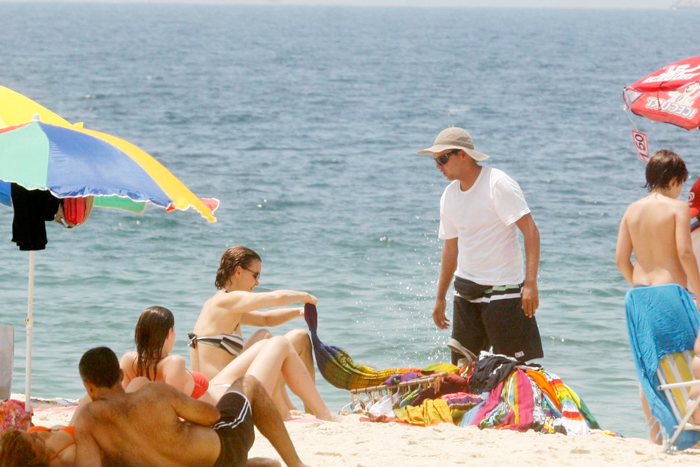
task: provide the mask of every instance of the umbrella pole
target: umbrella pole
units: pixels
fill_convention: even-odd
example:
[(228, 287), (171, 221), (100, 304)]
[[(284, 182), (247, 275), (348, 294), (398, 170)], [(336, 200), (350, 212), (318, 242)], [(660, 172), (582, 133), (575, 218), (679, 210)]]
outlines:
[(25, 387), (25, 409), (28, 413), (31, 409), (31, 356), (32, 342), (33, 320), (33, 296), (34, 274), (35, 254), (35, 250), (30, 250), (29, 263), (29, 274), (28, 297), (28, 310), (27, 317), (25, 320), (26, 331), (27, 335), (26, 340), (26, 364)]

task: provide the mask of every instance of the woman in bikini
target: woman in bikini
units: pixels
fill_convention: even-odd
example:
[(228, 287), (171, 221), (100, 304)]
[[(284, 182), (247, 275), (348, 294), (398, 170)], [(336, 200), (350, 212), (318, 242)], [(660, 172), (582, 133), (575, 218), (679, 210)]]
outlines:
[(177, 355), (170, 355), (175, 343), (176, 336), (174, 326), (174, 317), (171, 311), (163, 307), (152, 306), (142, 312), (135, 329), (135, 335), (136, 351), (127, 352), (120, 360), (120, 366), (123, 372), (122, 384), (124, 388), (128, 387), (132, 380), (138, 377), (144, 377), (152, 381), (162, 381), (173, 386), (184, 393), (196, 399), (201, 398), (207, 402), (213, 402), (204, 396), (208, 387), (208, 379), (199, 372), (187, 370), (184, 357)]
[[(238, 246), (230, 248), (222, 255), (215, 284), (218, 291), (205, 302), (191, 334), (189, 334), (191, 351), (190, 359), (193, 369), (202, 373), (211, 380), (243, 352), (256, 343), (272, 336), (267, 330), (257, 330), (246, 342), (241, 335), (241, 325), (266, 326), (277, 326), (296, 318), (303, 317), (303, 307), (280, 308), (264, 311), (258, 310), (271, 307), (284, 307), (296, 303), (317, 303), (316, 297), (305, 292), (286, 290), (257, 293), (253, 290), (259, 283), (262, 266), (261, 257), (249, 248)], [(298, 329), (289, 332), (285, 335), (301, 359), (312, 381), (316, 378), (311, 343), (306, 330)], [(294, 408), (282, 386), (280, 390), (290, 409)]]
[[(328, 421), (339, 421), (343, 418), (336, 414), (331, 413), (323, 401), (295, 349), (286, 338), (279, 336), (258, 342), (228, 366), (212, 380), (207, 395), (215, 404), (229, 388), (232, 381), (243, 375), (253, 376), (262, 383), (268, 393), (272, 393), (278, 386), (280, 378), (284, 378), (288, 385), (302, 400), (317, 418)], [(52, 428), (34, 427), (27, 432), (11, 428), (0, 433), (0, 466), (7, 467), (66, 467), (74, 465), (76, 452), (73, 436), (73, 426)], [(145, 385), (152, 384), (144, 377), (135, 377), (128, 385), (127, 392), (135, 392)], [(283, 419), (288, 419), (290, 415), (284, 401), (274, 401)]]
[(134, 391), (143, 384), (144, 378), (151, 381), (161, 381), (171, 385), (190, 396), (215, 405), (228, 386), (240, 376), (251, 374), (263, 383), (283, 418), (289, 418), (291, 408), (286, 392), (280, 390), (286, 382), (295, 394), (301, 398), (309, 412), (324, 420), (332, 420), (335, 416), (331, 413), (322, 400), (309, 374), (291, 342), (283, 337), (263, 339), (252, 345), (239, 357), (215, 376), (210, 383), (205, 376), (186, 368), (184, 357), (171, 354), (175, 341), (174, 316), (167, 308), (155, 306), (147, 308), (141, 315), (135, 330), (135, 339), (137, 350), (126, 353), (120, 360), (120, 367), (123, 372), (122, 386), (130, 392)]
[(0, 433), (0, 465), (9, 467), (32, 466), (69, 467), (74, 465), (76, 451), (72, 426), (50, 428), (37, 426), (25, 431), (10, 428)]

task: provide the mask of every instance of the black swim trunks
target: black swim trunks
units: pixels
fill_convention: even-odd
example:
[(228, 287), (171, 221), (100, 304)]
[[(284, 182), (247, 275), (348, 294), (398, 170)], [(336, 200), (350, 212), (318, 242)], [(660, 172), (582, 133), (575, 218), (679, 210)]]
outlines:
[[(488, 350), (493, 345), (493, 353), (511, 356), (522, 362), (544, 357), (538, 326), (534, 317), (529, 318), (523, 313), (521, 296), (522, 284), (497, 286), (481, 285), (456, 276), (454, 284), (455, 290), (452, 337), (478, 356), (481, 350)], [(454, 363), (462, 356), (453, 352), (452, 359)]]
[(228, 391), (222, 397), (217, 405), (221, 415), (219, 421), (212, 426), (221, 440), (221, 452), (214, 467), (244, 467), (247, 463), (248, 453), (253, 445), (255, 437), (251, 406), (248, 400), (242, 393), (235, 391)]

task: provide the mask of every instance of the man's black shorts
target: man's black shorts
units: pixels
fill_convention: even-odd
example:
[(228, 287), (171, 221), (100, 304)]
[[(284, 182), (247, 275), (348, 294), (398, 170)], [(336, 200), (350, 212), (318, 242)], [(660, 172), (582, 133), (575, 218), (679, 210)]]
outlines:
[(254, 427), (251, 407), (249, 401), (242, 393), (235, 391), (228, 391), (222, 397), (217, 405), (221, 415), (219, 421), (212, 426), (217, 433), (221, 441), (221, 453), (214, 467), (244, 467), (247, 463), (248, 453), (254, 442)]
[[(454, 284), (456, 292), (454, 304), (452, 337), (476, 355), (482, 350), (488, 350), (493, 345), (493, 353), (511, 356), (522, 362), (544, 357), (538, 326), (534, 317), (529, 318), (523, 313), (521, 296), (522, 284), (498, 286), (485, 286), (457, 277)], [(454, 353), (453, 360), (459, 356)]]

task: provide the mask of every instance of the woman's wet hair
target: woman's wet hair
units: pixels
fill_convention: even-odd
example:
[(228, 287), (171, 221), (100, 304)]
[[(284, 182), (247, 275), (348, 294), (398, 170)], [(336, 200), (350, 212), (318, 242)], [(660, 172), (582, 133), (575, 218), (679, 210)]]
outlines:
[(37, 458), (36, 454), (27, 440), (22, 437), (22, 431), (12, 428), (4, 429), (0, 435), (0, 467), (48, 467), (48, 464)]
[(169, 332), (174, 326), (174, 317), (171, 311), (166, 308), (157, 306), (153, 306), (144, 310), (139, 319), (135, 329), (135, 339), (137, 355), (137, 365), (136, 372), (137, 376), (144, 376), (151, 380), (155, 380), (157, 372), (157, 364), (160, 359), (163, 346), (167, 338)]
[(253, 261), (261, 261), (260, 257), (257, 253), (250, 249), (242, 246), (235, 246), (230, 248), (222, 255), (219, 268), (218, 267), (215, 284), (217, 289), (225, 289), (230, 278), (233, 274), (236, 267), (248, 268)]
[(681, 184), (687, 181), (689, 174), (684, 161), (675, 152), (665, 149), (655, 152), (647, 164), (646, 169), (646, 182), (645, 187), (652, 191), (656, 189), (667, 189), (674, 180), (677, 184)]

